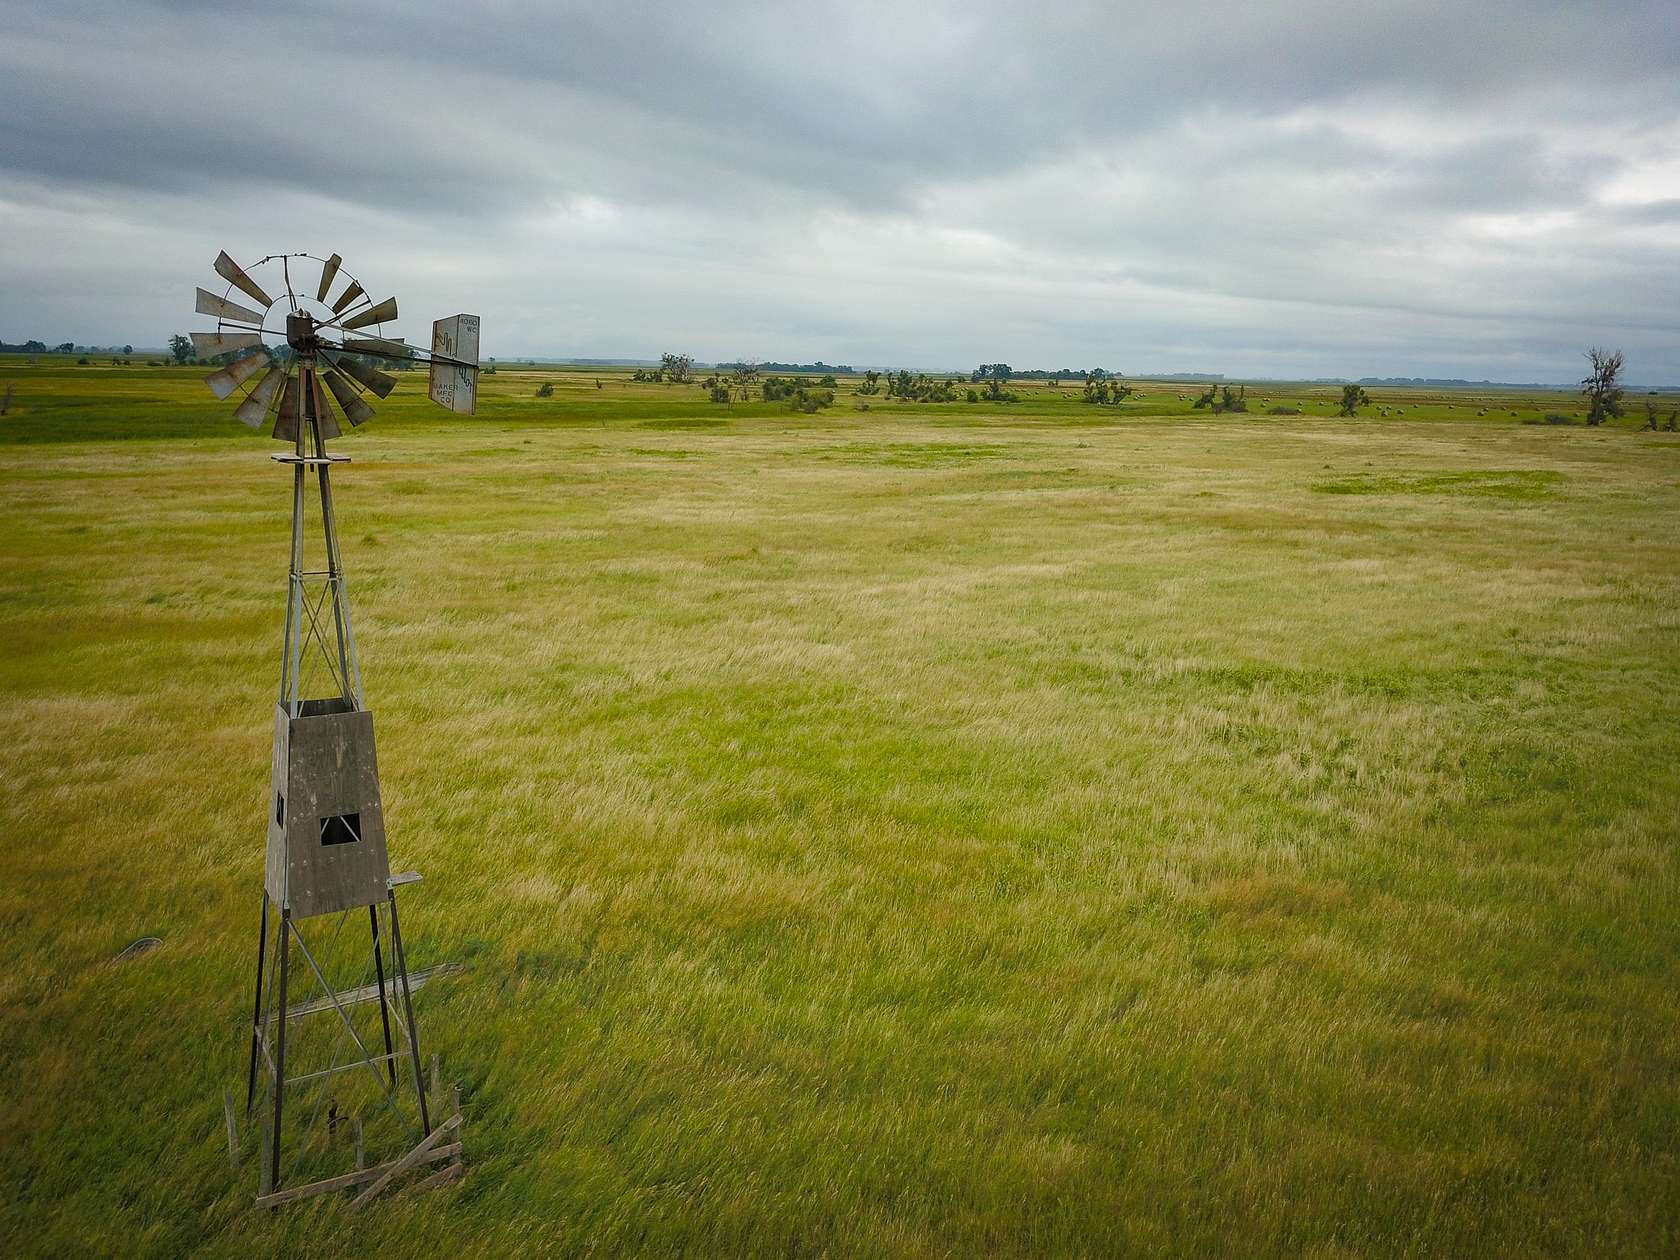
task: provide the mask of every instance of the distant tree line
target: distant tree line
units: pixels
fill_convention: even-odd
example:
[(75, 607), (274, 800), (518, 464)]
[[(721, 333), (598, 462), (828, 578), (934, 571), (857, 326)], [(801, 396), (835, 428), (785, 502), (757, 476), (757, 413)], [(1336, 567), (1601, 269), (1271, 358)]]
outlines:
[[(824, 374), (833, 375), (856, 375), (854, 368), (847, 364), (829, 365), (819, 360), (813, 363), (800, 364), (796, 363), (768, 362), (750, 364), (755, 368), (764, 372)], [(719, 362), (714, 366), (721, 372), (731, 372), (748, 364), (744, 361), (738, 362)]]

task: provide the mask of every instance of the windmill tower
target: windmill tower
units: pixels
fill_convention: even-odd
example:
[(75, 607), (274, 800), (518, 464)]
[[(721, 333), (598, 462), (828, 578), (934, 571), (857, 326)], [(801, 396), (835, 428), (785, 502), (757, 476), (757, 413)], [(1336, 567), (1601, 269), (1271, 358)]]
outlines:
[[(387, 397), (397, 380), (369, 360), (428, 364), (431, 399), (459, 414), (475, 411), (479, 317), (462, 314), (434, 323), (431, 349), (412, 348), (383, 330), (398, 317), (395, 297), (374, 304), (338, 256), (270, 255), (246, 270), (223, 252), (213, 266), (226, 285), (221, 294), (198, 288), (196, 311), (217, 318), (216, 331), (191, 335), (199, 356), (239, 355), (205, 379), (220, 399), (243, 393), (233, 415), (254, 428), (273, 418), (271, 435), (290, 449), (271, 457), (293, 474), (290, 565), (274, 735), (264, 883), (247, 1079), (246, 1119), (264, 1088), (263, 1174), (257, 1202), (272, 1204), (369, 1180), (380, 1190), (394, 1172), (363, 1161), (362, 1116), (355, 1114), (357, 1172), (286, 1188), (282, 1161), (289, 1135), (303, 1158), (324, 1156), (315, 1128), (326, 1101), (330, 1149), (341, 1100), (320, 1095), (325, 1087), (342, 1093), (351, 1074), (387, 1129), (421, 1143), (393, 1165), (420, 1166), (460, 1151), (438, 1140), (459, 1124), (459, 1113), (434, 1128), (411, 998), (421, 976), (410, 977), (401, 934), (396, 891), (420, 876), (390, 873), (371, 712), (365, 706), (331, 493), (330, 470), (350, 457), (328, 452), (326, 442), (374, 414), (365, 396)], [(364, 913), (368, 937), (360, 985), (347, 989), (340, 977), (343, 928)], [(311, 1085), (317, 1093), (307, 1125), (287, 1127), (288, 1095)], [(311, 947), (304, 923), (328, 919), (331, 937)], [(299, 293), (292, 276), (319, 267), (314, 297)], [(309, 1038), (306, 1015), (328, 1024), (331, 1036)], [(308, 1051), (333, 1050), (326, 1066), (298, 1057)], [(307, 968), (295, 977), (294, 947)], [(253, 278), (260, 273), (279, 296)], [(264, 338), (285, 342), (272, 351)], [(365, 1014), (376, 1003), (377, 1022)]]

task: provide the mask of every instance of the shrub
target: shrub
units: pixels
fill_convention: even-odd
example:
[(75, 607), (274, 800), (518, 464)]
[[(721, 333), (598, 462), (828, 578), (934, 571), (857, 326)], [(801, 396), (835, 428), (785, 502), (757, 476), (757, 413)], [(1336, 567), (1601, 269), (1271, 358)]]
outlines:
[[(1344, 385), (1338, 415), (1344, 417), (1353, 417), (1357, 415), (1357, 409), (1361, 406), (1370, 404), (1371, 400), (1363, 388), (1356, 384)], [(1380, 413), (1387, 415), (1387, 408), (1382, 408)]]
[(1229, 385), (1219, 388), (1211, 385), (1204, 394), (1197, 397), (1193, 404), (1194, 409), (1210, 409), (1215, 413), (1247, 411), (1246, 386), (1240, 386), (1238, 392), (1234, 393)]
[(536, 397), (541, 398), (549, 398), (553, 396), (554, 392), (554, 388), (552, 383), (545, 382), (536, 391)]
[(1298, 416), (1304, 413), (1298, 408), (1283, 406), (1276, 406), (1269, 409), (1268, 414), (1276, 416)]
[(1646, 419), (1645, 430), (1652, 431), (1680, 432), (1680, 409), (1671, 409), (1665, 421), (1661, 421), (1657, 407), (1648, 398), (1645, 402)]
[(1099, 369), (1089, 374), (1084, 383), (1081, 402), (1097, 405), (1118, 405), (1134, 392), (1132, 387), (1112, 378)]
[(731, 399), (731, 390), (729, 386), (724, 384), (713, 384), (710, 388), (709, 393), (710, 401), (714, 403), (727, 404)]
[(981, 399), (978, 391), (974, 389), (968, 389), (966, 392), (966, 401), (970, 403), (978, 403)]
[(796, 378), (787, 379), (777, 376), (769, 376), (764, 379), (762, 387), (764, 401), (787, 401), (792, 409), (810, 414), (821, 408), (832, 405), (835, 395), (832, 389), (807, 387)]

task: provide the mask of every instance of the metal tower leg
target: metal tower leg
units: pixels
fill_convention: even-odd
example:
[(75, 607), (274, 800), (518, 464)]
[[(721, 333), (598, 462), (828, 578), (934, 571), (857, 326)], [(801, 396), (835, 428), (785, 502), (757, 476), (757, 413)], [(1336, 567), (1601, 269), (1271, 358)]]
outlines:
[(422, 1130), (422, 1137), (429, 1136), (431, 1132), (417, 1027), (412, 1010), (410, 986), (398, 919), (395, 890), (391, 889), (387, 893), (388, 899), (395, 965), (403, 999), (405, 1020)]
[(245, 1106), (245, 1115), (249, 1118), (254, 1099), (260, 1041), (263, 1034), (262, 1022), (263, 976), (268, 929), (269, 897), (265, 887), (262, 899), (262, 910), (259, 937), (259, 950), (257, 958), (255, 991), (249, 1060), (247, 1100)]
[(381, 953), (380, 936), (376, 905), (368, 905), (372, 935), (373, 955), (379, 1004), (384, 1036), (387, 1069), (391, 1085), (395, 1087), (395, 1056), (390, 1025), (389, 1010), (387, 1005)]
[(286, 1030), (288, 1019), (287, 998), (289, 955), (289, 935), (292, 929), (290, 909), (283, 907), (280, 918), (279, 943), (278, 1013), (274, 1070), (274, 1090), (271, 1144), (270, 1193), (281, 1188), (280, 1160), (285, 1079)]

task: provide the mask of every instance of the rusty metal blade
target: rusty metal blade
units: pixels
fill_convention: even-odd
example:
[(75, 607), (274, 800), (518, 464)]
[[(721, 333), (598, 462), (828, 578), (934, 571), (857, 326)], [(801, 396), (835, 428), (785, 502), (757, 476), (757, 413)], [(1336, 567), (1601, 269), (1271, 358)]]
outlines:
[(317, 430), (322, 439), (338, 438), (341, 434), (336, 412), (328, 398), (319, 372), (312, 372), (309, 377), (312, 396), (312, 414), (316, 422)]
[(219, 318), (253, 325), (259, 327), (263, 324), (264, 314), (228, 300), (200, 287), (197, 291), (196, 313), (215, 316)]
[(214, 268), (218, 274), (266, 308), (273, 305), (273, 299), (258, 285), (245, 272), (226, 252), (222, 251), (215, 261)]
[(398, 308), (396, 298), (392, 297), (343, 321), (342, 327), (346, 330), (396, 320)]
[(235, 418), (253, 428), (259, 427), (263, 419), (272, 406), (276, 395), (286, 377), (286, 370), (275, 365), (262, 379), (235, 411)]
[(259, 350), (234, 361), (230, 364), (205, 378), (207, 384), (216, 397), (224, 399), (232, 394), (238, 387), (264, 367), (269, 361), (266, 352)]
[(359, 283), (353, 281), (350, 285), (339, 297), (332, 306), (333, 314), (340, 314), (358, 298), (364, 296), (364, 291)]
[(261, 337), (255, 333), (208, 333), (192, 332), (190, 335), (197, 355), (202, 358), (207, 358), (233, 351), (261, 345)]
[(275, 439), (295, 443), (297, 439), (299, 427), (299, 403), (300, 391), (296, 377), (288, 374), (285, 378), (277, 416), (272, 435)]
[(411, 349), (400, 339), (360, 338), (346, 338), (342, 344), (342, 349), (351, 353), (369, 354), (393, 359), (409, 359)]
[(358, 396), (349, 381), (336, 370), (329, 370), (324, 373), (325, 383), (342, 409), (347, 420), (354, 426), (359, 426), (374, 414), (373, 409)]
[(324, 265), (317, 295), (317, 301), (325, 302), (327, 294), (340, 268), (342, 260), (339, 254), (333, 253)]
[(323, 353), (323, 357), (335, 367), (364, 387), (382, 399), (389, 395), (397, 382), (395, 378), (371, 366), (347, 356)]

